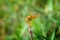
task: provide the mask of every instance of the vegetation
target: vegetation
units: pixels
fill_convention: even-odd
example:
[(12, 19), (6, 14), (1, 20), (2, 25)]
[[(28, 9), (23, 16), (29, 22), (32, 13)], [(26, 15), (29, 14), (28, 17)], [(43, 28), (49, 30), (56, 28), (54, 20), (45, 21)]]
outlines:
[(0, 40), (60, 40), (60, 0), (0, 0)]

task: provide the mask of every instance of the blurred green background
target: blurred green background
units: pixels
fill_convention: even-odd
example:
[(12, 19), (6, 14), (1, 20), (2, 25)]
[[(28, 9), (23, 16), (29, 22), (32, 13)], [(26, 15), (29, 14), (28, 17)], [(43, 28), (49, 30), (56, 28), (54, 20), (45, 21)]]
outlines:
[[(60, 40), (60, 0), (0, 0), (0, 40)], [(29, 15), (33, 15), (37, 16), (35, 19), (31, 20), (31, 26), (30, 31), (33, 31), (30, 33), (28, 28), (29, 27), (27, 23), (26, 22), (25, 18), (28, 16), (31, 16)], [(40, 16), (35, 15), (37, 14)], [(32, 36), (31, 34), (32, 32)]]

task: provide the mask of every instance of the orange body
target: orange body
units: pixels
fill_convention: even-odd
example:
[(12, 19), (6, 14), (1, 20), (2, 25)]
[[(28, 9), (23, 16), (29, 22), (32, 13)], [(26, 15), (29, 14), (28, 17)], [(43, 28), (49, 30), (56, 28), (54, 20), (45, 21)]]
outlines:
[(27, 22), (31, 21), (31, 20), (36, 18), (36, 16), (35, 15), (31, 15), (27, 17), (26, 20)]

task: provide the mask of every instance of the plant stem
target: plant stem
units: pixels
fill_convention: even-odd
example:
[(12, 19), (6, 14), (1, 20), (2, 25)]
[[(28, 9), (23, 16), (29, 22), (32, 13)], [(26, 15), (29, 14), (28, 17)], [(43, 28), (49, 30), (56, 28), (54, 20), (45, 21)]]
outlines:
[(30, 35), (30, 39), (33, 40), (33, 37), (32, 30), (29, 31)]
[(28, 28), (30, 36), (30, 40), (33, 40), (33, 36), (31, 28), (31, 24), (28, 24)]

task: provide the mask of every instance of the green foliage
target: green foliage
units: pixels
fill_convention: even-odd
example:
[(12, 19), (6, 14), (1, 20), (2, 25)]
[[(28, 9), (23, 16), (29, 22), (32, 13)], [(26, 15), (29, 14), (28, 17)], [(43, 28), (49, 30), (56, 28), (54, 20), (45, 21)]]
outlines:
[(59, 38), (60, 36), (57, 35), (60, 35), (60, 4), (60, 0), (0, 0), (0, 19), (3, 19), (4, 20), (4, 24), (5, 30), (4, 29), (5, 33), (5, 40), (31, 40), (31, 39), (30, 35), (31, 37), (28, 27), (29, 27), (27, 22), (26, 21), (26, 17), (32, 15), (38, 14), (39, 16), (31, 21), (31, 28), (32, 34), (33, 38), (32, 36), (33, 40), (59, 40)]

